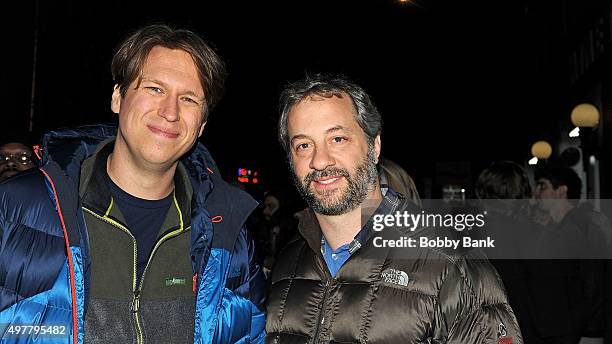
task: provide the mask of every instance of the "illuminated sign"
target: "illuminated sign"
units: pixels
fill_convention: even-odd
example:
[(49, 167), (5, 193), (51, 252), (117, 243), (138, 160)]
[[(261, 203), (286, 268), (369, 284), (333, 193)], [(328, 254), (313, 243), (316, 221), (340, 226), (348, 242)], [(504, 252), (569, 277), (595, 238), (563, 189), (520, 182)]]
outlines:
[(237, 180), (242, 183), (249, 183), (256, 184), (259, 182), (258, 171), (242, 168), (238, 168), (237, 175)]

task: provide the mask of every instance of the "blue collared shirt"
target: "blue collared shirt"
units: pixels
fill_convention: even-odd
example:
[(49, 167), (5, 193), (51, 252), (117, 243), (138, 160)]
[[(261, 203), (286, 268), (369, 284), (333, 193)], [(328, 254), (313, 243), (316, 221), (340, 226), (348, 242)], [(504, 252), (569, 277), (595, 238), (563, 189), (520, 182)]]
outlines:
[[(345, 244), (334, 250), (329, 245), (323, 235), (321, 242), (321, 252), (331, 275), (334, 277), (349, 258), (353, 254), (360, 248), (367, 238), (367, 236), (372, 228), (372, 215), (366, 224), (361, 229), (350, 243)], [(375, 214), (386, 214), (390, 213), (397, 203), (398, 196), (392, 189), (387, 188), (382, 201), (374, 213)]]

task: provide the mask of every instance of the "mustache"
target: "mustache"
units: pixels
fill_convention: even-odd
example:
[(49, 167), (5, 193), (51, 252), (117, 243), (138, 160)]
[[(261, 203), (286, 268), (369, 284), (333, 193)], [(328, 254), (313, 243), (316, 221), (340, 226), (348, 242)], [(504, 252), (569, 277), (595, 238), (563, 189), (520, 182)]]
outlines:
[(316, 179), (330, 177), (338, 177), (342, 176), (348, 179), (351, 178), (349, 172), (345, 169), (333, 167), (329, 167), (324, 170), (320, 171), (313, 171), (307, 174), (304, 178), (304, 183), (307, 187)]

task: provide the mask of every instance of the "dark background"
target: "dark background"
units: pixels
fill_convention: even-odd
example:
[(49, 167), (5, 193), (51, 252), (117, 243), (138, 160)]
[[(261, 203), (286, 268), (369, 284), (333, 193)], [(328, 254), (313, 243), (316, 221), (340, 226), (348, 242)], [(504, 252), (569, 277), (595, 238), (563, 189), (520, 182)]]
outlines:
[[(469, 183), (493, 160), (505, 159), (525, 163), (531, 156), (531, 143), (555, 135), (559, 118), (569, 117), (570, 103), (567, 49), (581, 35), (580, 23), (606, 7), (606, 1), (421, 1), (405, 2), (380, 0), (364, 1), (207, 1), (143, 2), (62, 0), (58, 1), (25, 1), (4, 9), (1, 82), (3, 141), (16, 138), (35, 142), (42, 132), (53, 128), (113, 121), (115, 116), (109, 108), (112, 85), (109, 66), (114, 47), (126, 34), (144, 24), (162, 22), (192, 29), (211, 41), (228, 65), (230, 71), (225, 97), (212, 114), (203, 138), (224, 173), (232, 177), (237, 166), (258, 169), (265, 187), (283, 187), (288, 181), (283, 153), (276, 140), (277, 95), (285, 82), (311, 73), (324, 71), (345, 73), (360, 83), (372, 96), (383, 116), (383, 155), (399, 163), (414, 177), (421, 192), (427, 195), (441, 170), (454, 170)], [(37, 45), (34, 94), (32, 103), (33, 57)], [(29, 131), (29, 118), (33, 107), (33, 128)]]

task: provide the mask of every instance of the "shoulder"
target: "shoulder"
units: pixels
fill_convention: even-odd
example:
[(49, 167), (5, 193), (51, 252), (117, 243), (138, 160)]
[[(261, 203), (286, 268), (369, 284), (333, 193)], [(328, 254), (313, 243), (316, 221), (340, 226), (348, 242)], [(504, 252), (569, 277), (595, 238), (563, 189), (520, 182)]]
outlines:
[(55, 213), (55, 210), (51, 195), (51, 191), (48, 187), (44, 177), (38, 169), (32, 169), (21, 173), (1, 183), (0, 184), (0, 216), (5, 221), (23, 224), (33, 228), (54, 228), (35, 223), (42, 219), (47, 219)]
[(306, 254), (310, 257), (314, 257), (314, 253), (308, 246), (305, 240), (299, 235), (293, 239), (281, 250), (272, 270), (271, 283), (274, 284), (280, 281), (288, 279), (293, 279), (299, 275), (309, 275), (304, 273), (298, 273), (298, 268), (305, 270), (311, 270), (316, 262), (311, 260), (306, 262), (302, 261)]

